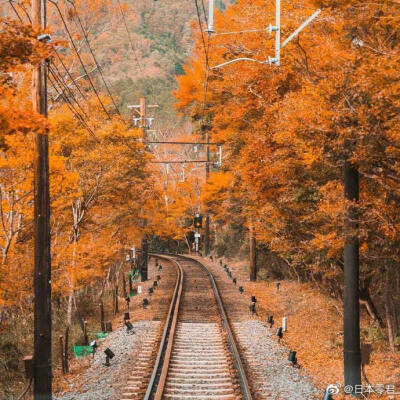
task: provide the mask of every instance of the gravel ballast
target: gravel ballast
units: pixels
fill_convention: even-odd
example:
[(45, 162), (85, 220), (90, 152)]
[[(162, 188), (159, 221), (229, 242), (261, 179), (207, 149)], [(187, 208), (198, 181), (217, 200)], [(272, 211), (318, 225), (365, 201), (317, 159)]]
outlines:
[[(120, 398), (124, 386), (139, 355), (143, 344), (149, 336), (155, 335), (158, 331), (161, 323), (157, 321), (140, 321), (133, 323), (133, 334), (128, 334), (125, 328), (119, 328), (113, 332), (105, 339), (98, 341), (99, 346), (93, 359), (89, 356), (85, 358), (92, 361), (90, 367), (76, 378), (70, 381), (66, 390), (62, 393), (57, 394), (53, 399), (58, 400), (116, 400)], [(111, 367), (104, 366), (105, 358), (104, 350), (108, 347), (115, 353), (115, 357), (110, 361)]]
[(250, 320), (245, 322), (237, 322), (232, 325), (234, 329), (241, 349), (246, 359), (248, 366), (250, 380), (257, 399), (276, 399), (309, 400), (321, 398), (321, 394), (306, 376), (301, 375), (299, 369), (292, 366), (288, 360), (288, 350), (278, 343), (276, 339), (268, 328), (262, 322), (254, 320)]

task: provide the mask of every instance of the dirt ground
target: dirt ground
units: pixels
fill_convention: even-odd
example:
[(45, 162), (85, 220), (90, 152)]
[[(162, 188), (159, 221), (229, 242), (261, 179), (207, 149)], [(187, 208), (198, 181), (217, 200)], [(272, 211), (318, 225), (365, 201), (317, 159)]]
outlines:
[[(282, 326), (282, 318), (287, 316), (288, 326), (288, 331), (284, 333), (282, 344), (296, 351), (299, 363), (306, 372), (314, 378), (315, 383), (321, 390), (331, 385), (341, 384), (340, 393), (332, 397), (336, 400), (344, 399), (343, 390), (343, 337), (341, 307), (340, 303), (322, 294), (314, 285), (288, 281), (281, 281), (278, 290), (276, 281), (249, 282), (248, 263), (244, 261), (222, 260), (226, 263), (237, 279), (237, 286), (243, 286), (250, 301), (252, 295), (256, 296), (257, 302), (257, 317), (266, 323), (268, 315), (273, 315), (275, 323), (273, 329)], [(361, 317), (362, 346), (372, 346), (368, 364), (364, 367), (363, 386), (371, 385), (367, 390), (370, 394), (365, 393), (360, 398), (379, 399), (400, 399), (400, 353), (392, 353), (363, 308), (361, 308)], [(219, 266), (219, 259), (213, 261), (214, 266)]]

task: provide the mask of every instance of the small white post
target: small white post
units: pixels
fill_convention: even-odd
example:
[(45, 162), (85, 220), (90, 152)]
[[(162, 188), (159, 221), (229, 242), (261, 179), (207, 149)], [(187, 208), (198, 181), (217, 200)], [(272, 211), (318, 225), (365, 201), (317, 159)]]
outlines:
[(222, 146), (219, 146), (219, 167), (223, 166), (222, 165)]
[(282, 322), (283, 331), (286, 332), (287, 332), (287, 317), (283, 317)]
[(209, 11), (208, 24), (207, 33), (211, 34), (214, 33), (214, 26), (213, 28), (214, 20), (214, 0), (209, 0)]
[(142, 286), (139, 285), (137, 289), (138, 294), (141, 294), (142, 292)]

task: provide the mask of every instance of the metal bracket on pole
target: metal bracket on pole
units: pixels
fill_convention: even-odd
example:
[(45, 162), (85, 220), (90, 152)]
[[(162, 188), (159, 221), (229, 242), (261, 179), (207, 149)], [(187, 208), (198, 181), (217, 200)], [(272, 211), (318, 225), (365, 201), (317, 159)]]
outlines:
[(321, 10), (319, 9), (311, 16), (297, 29), (282, 43), (280, 47), (283, 48), (306, 27), (321, 13)]
[(280, 66), (281, 58), (281, 49), (283, 48), (295, 37), (303, 30), (321, 13), (320, 9), (318, 10), (312, 15), (302, 24), (281, 44), (281, 0), (276, 0), (276, 20), (275, 25), (270, 24), (267, 30), (271, 35), (275, 31), (275, 53), (274, 57), (268, 57), (268, 59), (264, 61), (257, 60), (252, 58), (243, 57), (234, 59), (217, 65), (210, 68), (215, 69), (240, 61), (249, 61), (261, 64), (266, 64)]

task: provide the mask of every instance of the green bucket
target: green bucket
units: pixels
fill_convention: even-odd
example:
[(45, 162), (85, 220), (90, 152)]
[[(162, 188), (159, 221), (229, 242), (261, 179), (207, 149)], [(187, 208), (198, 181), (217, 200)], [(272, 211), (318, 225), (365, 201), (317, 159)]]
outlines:
[(73, 346), (73, 350), (74, 354), (77, 358), (92, 354), (93, 352), (93, 347), (91, 346)]
[(108, 333), (106, 332), (98, 332), (96, 335), (98, 339), (103, 339), (107, 337), (108, 335)]

